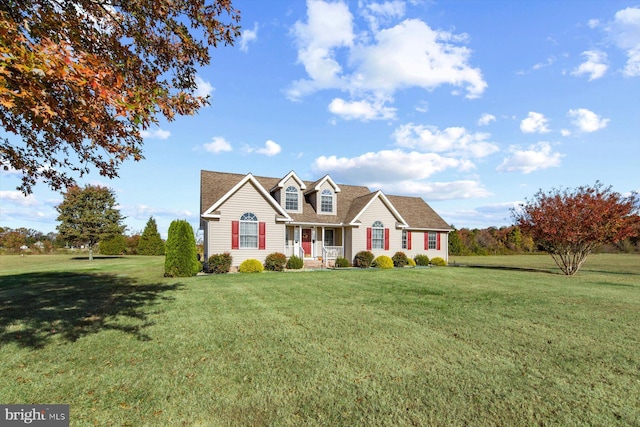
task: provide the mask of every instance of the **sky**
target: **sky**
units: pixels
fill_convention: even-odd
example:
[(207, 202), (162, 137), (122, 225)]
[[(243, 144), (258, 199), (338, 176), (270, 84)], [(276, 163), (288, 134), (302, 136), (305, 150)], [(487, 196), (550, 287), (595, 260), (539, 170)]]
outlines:
[[(144, 161), (124, 163), (117, 179), (109, 180), (94, 172), (77, 181), (80, 185), (99, 184), (113, 188), (129, 234), (141, 232), (152, 215), (164, 238), (173, 219), (185, 219), (198, 229), (201, 169), (281, 178), (292, 170), (303, 179), (314, 181), (328, 174), (339, 184), (364, 185), (391, 195), (421, 196), (450, 224), (458, 228), (502, 227), (513, 223), (509, 209), (533, 197), (539, 189), (571, 188), (600, 182), (623, 194), (640, 190), (640, 1), (543, 0), (514, 2), (505, 0), (419, 1), (233, 0), (234, 6), (241, 11), (242, 35), (233, 46), (212, 48), (212, 64), (198, 71), (198, 92), (210, 95), (211, 104), (194, 116), (179, 117), (144, 132)], [(0, 226), (32, 228), (47, 233), (56, 231), (57, 206), (63, 197), (40, 182), (27, 197), (15, 189), (20, 183), (19, 171), (0, 172)]]

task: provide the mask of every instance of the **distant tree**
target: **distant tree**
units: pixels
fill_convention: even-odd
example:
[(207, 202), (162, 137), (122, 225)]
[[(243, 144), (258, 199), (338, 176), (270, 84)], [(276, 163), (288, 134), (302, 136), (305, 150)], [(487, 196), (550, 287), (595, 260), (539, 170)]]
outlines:
[(127, 245), (126, 253), (130, 255), (137, 255), (138, 253), (138, 247), (141, 235), (137, 233), (129, 236), (126, 236), (126, 247)]
[(140, 238), (138, 243), (137, 252), (140, 255), (165, 255), (165, 245), (158, 231), (156, 222), (154, 218), (150, 217)]
[(59, 214), (57, 219), (60, 223), (57, 227), (59, 238), (75, 244), (85, 244), (89, 250), (89, 259), (93, 261), (93, 249), (96, 243), (103, 239), (107, 239), (115, 235), (122, 234), (125, 228), (121, 223), (124, 219), (121, 215), (119, 210), (115, 208), (116, 200), (113, 191), (107, 187), (86, 185), (84, 188), (72, 187), (63, 195), (63, 202), (55, 208)]
[(102, 176), (115, 177), (120, 164), (127, 159), (141, 160), (142, 137), (140, 131), (159, 121), (160, 115), (170, 122), (177, 115), (192, 115), (209, 101), (197, 93), (197, 69), (210, 63), (209, 47), (232, 43), (240, 34), (240, 12), (234, 9), (230, 0), (111, 0), (5, 0), (0, 3), (0, 127), (5, 131), (0, 139), (0, 166), (23, 171), (21, 189), (26, 194), (31, 193), (33, 185), (42, 180), (56, 190), (74, 185), (74, 178), (68, 173), (84, 175), (94, 166)]
[(560, 269), (567, 275), (574, 275), (581, 267), (589, 254), (600, 245), (619, 241), (637, 233), (634, 214), (640, 209), (640, 201), (637, 192), (625, 197), (596, 181), (595, 186), (582, 186), (572, 190), (568, 189), (562, 190), (554, 189), (548, 192), (538, 191), (532, 200), (528, 200), (517, 209), (511, 210), (516, 223), (524, 233), (529, 234), (537, 244), (550, 254)]
[(126, 236), (118, 234), (103, 240), (99, 242), (99, 250), (100, 254), (105, 255), (122, 255), (126, 252), (127, 246)]
[(22, 233), (18, 231), (5, 231), (2, 236), (0, 243), (4, 247), (10, 251), (15, 252), (19, 252), (21, 247), (26, 244), (26, 236)]
[(174, 220), (170, 225), (168, 232), (168, 238), (166, 243), (165, 256), (165, 277), (189, 277), (196, 274), (200, 271), (201, 263), (198, 261), (194, 234), (191, 225), (185, 220)]
[(463, 255), (464, 251), (463, 244), (457, 229), (452, 225), (453, 230), (449, 234), (448, 240), (449, 244), (449, 253), (452, 255)]

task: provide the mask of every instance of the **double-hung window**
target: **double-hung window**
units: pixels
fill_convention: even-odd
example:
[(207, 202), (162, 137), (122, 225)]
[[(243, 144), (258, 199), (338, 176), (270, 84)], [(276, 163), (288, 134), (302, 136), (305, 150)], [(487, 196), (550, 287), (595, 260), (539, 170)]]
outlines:
[(437, 233), (435, 232), (429, 232), (428, 237), (428, 249), (437, 249)]
[(383, 223), (379, 221), (373, 222), (372, 231), (372, 249), (385, 249), (385, 232)]
[(296, 211), (299, 209), (298, 204), (298, 190), (295, 186), (290, 186), (286, 188), (285, 195), (285, 209), (289, 211)]
[(249, 212), (242, 215), (240, 219), (239, 232), (239, 238), (240, 248), (254, 249), (258, 248), (258, 220), (256, 216), (252, 213)]
[(330, 190), (326, 189), (324, 190), (323, 190), (321, 194), (321, 198), (320, 211), (323, 213), (332, 213), (333, 211), (333, 194)]

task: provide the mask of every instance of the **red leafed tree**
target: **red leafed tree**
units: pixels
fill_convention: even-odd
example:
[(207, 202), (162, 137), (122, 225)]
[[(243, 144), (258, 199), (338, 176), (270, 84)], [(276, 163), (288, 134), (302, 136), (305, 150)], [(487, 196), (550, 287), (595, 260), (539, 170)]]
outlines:
[(120, 164), (127, 159), (141, 160), (142, 155), (140, 131), (157, 122), (160, 115), (171, 121), (177, 115), (190, 115), (209, 102), (197, 94), (196, 67), (210, 64), (209, 47), (232, 43), (239, 34), (239, 12), (233, 8), (230, 0), (7, 0), (0, 2), (0, 125), (9, 137), (0, 138), (0, 166), (21, 171), (23, 176), (20, 188), (27, 195), (38, 180), (43, 180), (56, 190), (74, 185), (74, 175), (82, 176), (95, 167), (102, 176), (115, 177)]
[(555, 189), (548, 192), (539, 191), (532, 200), (528, 200), (517, 209), (512, 210), (513, 217), (523, 232), (530, 235), (536, 243), (551, 255), (558, 266), (567, 275), (574, 275), (580, 268), (590, 253), (597, 247), (603, 244), (616, 242), (636, 234), (640, 199), (637, 193), (632, 193), (626, 197), (597, 182), (594, 186), (582, 186), (572, 190), (568, 189), (562, 190)]

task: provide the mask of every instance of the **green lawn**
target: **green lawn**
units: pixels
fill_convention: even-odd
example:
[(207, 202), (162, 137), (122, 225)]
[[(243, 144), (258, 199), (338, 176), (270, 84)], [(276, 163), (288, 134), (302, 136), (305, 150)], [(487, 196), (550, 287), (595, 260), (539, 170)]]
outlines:
[(640, 425), (640, 255), (594, 255), (575, 277), (562, 276), (549, 256), (456, 257), (451, 260), (466, 267), (390, 270), (357, 270), (210, 276), (179, 279), (162, 278), (163, 257), (129, 257), (81, 260), (65, 256), (0, 256), (0, 403), (70, 403), (72, 425), (150, 425), (344, 425), (517, 426), (546, 425), (591, 426)]

